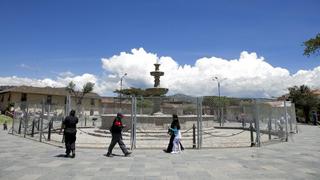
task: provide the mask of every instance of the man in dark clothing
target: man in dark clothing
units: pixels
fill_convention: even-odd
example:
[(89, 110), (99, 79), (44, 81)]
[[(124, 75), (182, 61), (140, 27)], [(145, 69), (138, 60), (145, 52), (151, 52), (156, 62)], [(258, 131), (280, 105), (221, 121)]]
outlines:
[(71, 152), (72, 152), (72, 156), (70, 157), (74, 158), (75, 156), (75, 149), (76, 133), (77, 133), (76, 126), (77, 122), (78, 124), (78, 119), (75, 115), (75, 111), (73, 110), (71, 110), (70, 113), (70, 115), (65, 118), (62, 124), (62, 129), (64, 129), (65, 142), (66, 152), (66, 157), (69, 157), (70, 153)]
[(112, 135), (112, 139), (110, 144), (108, 150), (107, 156), (110, 157), (112, 156), (112, 151), (117, 142), (118, 143), (121, 149), (125, 155), (126, 156), (130, 155), (131, 153), (130, 151), (129, 153), (123, 141), (122, 140), (122, 129), (125, 127), (122, 122), (122, 118), (125, 117), (120, 113), (118, 113), (116, 117), (113, 122), (113, 123), (110, 129)]

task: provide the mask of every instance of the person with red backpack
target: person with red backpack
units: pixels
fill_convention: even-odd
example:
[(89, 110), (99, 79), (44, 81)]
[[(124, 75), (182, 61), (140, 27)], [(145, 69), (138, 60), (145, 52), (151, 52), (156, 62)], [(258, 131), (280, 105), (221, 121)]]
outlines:
[(110, 129), (111, 135), (112, 133), (112, 138), (109, 146), (108, 151), (106, 156), (108, 157), (112, 157), (112, 151), (117, 142), (118, 143), (125, 156), (129, 156), (131, 153), (130, 151), (129, 153), (122, 139), (122, 129), (125, 127), (122, 122), (122, 118), (124, 117), (121, 113), (117, 113), (117, 116), (116, 116)]

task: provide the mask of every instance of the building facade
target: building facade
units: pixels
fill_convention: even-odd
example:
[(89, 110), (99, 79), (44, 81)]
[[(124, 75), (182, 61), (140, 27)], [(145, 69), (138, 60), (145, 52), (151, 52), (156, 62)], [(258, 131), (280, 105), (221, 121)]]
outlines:
[[(68, 91), (64, 88), (43, 87), (21, 86), (17, 86), (0, 91), (0, 109), (2, 113), (11, 105), (15, 106), (19, 106), (19, 104), (25, 104), (29, 106), (40, 106), (43, 104), (59, 107), (65, 110), (68, 105), (67, 101), (69, 96), (71, 100), (71, 104), (70, 108), (76, 109), (76, 98), (70, 95)], [(99, 95), (95, 93), (87, 93), (84, 97), (80, 106), (83, 112), (88, 115), (98, 115), (100, 112), (101, 103), (101, 99)]]

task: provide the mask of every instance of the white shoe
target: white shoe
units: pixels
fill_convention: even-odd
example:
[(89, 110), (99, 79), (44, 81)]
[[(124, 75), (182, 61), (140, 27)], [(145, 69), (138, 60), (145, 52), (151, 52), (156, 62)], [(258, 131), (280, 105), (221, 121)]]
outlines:
[(172, 151), (171, 154), (177, 154), (177, 152), (176, 151)]

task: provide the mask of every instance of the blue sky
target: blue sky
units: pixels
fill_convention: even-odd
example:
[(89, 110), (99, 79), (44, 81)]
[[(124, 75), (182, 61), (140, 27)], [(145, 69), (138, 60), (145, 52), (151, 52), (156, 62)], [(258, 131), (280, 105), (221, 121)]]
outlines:
[(320, 18), (319, 13), (320, 1), (315, 0), (287, 1), (272, 0), (268, 1), (248, 0), (236, 1), (170, 0), (161, 1), (151, 0), (124, 1), (82, 0), (73, 1), (55, 0), (0, 0), (0, 55), (1, 65), (0, 77), (14, 76), (32, 78), (55, 78), (59, 73), (69, 71), (75, 74), (88, 73), (98, 75), (105, 73), (102, 67), (101, 58), (109, 58), (122, 52), (129, 52), (134, 48), (142, 47), (148, 52), (155, 53), (159, 56), (170, 56), (180, 65), (188, 64), (193, 66), (197, 59), (204, 57), (220, 57), (226, 59), (238, 59), (242, 51), (255, 52), (272, 66), (285, 68), (293, 74), (302, 69), (310, 70), (320, 65), (320, 56), (304, 57), (302, 43), (307, 39), (313, 37), (320, 32)]

